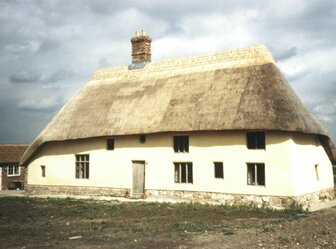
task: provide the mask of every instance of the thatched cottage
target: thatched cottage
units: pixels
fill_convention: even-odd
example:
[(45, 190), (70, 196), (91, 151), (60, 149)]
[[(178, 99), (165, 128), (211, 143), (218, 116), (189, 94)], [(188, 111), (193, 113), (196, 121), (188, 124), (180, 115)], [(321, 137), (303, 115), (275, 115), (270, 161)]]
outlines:
[(151, 39), (143, 32), (138, 32), (132, 39), (132, 65), (97, 70), (90, 80), (58, 113), (35, 140), (24, 155), (23, 163), (28, 165), (28, 185), (30, 191), (38, 192), (119, 196), (138, 198), (183, 199), (214, 201), (225, 203), (262, 203), (272, 206), (285, 206), (295, 200), (305, 204), (319, 200), (332, 199), (334, 195), (332, 165), (335, 160), (332, 142), (326, 131), (310, 114), (283, 77), (269, 51), (262, 45), (193, 57), (179, 58), (158, 62), (151, 62)]

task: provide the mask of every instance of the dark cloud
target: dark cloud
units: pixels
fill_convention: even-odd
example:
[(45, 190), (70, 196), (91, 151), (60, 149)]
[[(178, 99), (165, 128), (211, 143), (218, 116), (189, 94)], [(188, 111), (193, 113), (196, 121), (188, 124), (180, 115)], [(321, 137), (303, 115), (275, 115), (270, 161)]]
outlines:
[(31, 83), (38, 82), (40, 80), (40, 76), (34, 73), (22, 72), (18, 72), (20, 73), (15, 73), (11, 75), (10, 76), (9, 78), (10, 82), (15, 83), (21, 84), (24, 83)]
[(258, 44), (265, 44), (271, 51), (284, 75), (308, 108), (329, 130), (330, 134), (336, 139), (336, 111), (333, 105), (336, 95), (334, 75), (336, 70), (334, 59), (336, 55), (335, 33), (336, 19), (336, 2), (332, 0), (320, 1), (316, 0), (270, 1), (263, 0), (211, 1), (174, 0), (170, 1), (95, 0), (15, 1), (0, 0), (0, 114), (2, 122), (0, 122), (0, 142), (24, 142), (31, 141), (54, 114), (89, 78), (96, 68), (130, 64), (130, 37), (138, 29), (144, 28), (153, 38), (153, 60), (180, 56), (193, 55)]
[(40, 73), (33, 71), (35, 72), (18, 72), (13, 74), (9, 76), (9, 81), (12, 83), (18, 84), (33, 83), (52, 83), (66, 80), (72, 78), (76, 76), (75, 72), (65, 69), (58, 69), (60, 70), (49, 72), (40, 72)]

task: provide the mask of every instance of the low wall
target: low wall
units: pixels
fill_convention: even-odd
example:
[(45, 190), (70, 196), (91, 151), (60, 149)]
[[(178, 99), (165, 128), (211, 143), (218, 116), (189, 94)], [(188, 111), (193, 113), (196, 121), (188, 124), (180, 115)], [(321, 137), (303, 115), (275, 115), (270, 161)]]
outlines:
[(284, 208), (288, 207), (295, 202), (296, 203), (301, 204), (303, 208), (308, 208), (313, 205), (318, 203), (325, 202), (329, 201), (334, 199), (334, 188), (330, 188), (316, 192), (299, 196), (272, 196), (250, 195), (238, 194), (220, 193), (208, 192), (186, 191), (155, 190), (147, 190), (145, 195), (149, 198), (157, 199), (178, 200), (186, 200), (195, 201), (203, 203), (214, 203), (228, 205), (248, 205), (252, 204), (261, 207)]
[(125, 197), (129, 197), (130, 189), (116, 188), (95, 187), (73, 186), (64, 186), (42, 185), (28, 185), (26, 189), (26, 192), (30, 194), (37, 195), (59, 194), (72, 195), (77, 195), (100, 196), (104, 196)]
[[(171, 201), (188, 201), (204, 203), (230, 205), (256, 205), (260, 207), (284, 208), (288, 207), (295, 202), (302, 205), (303, 208), (309, 208), (316, 204), (333, 200), (335, 196), (334, 192), (334, 188), (331, 188), (299, 196), (271, 196), (249, 195), (240, 194), (218, 193), (211, 192), (191, 191), (158, 190), (145, 190), (144, 198), (150, 200), (156, 201), (157, 200), (170, 202)], [(93, 196), (99, 196), (122, 197), (129, 198), (131, 189), (121, 188), (122, 189), (114, 188), (93, 187), (75, 186), (63, 186), (41, 185), (28, 185), (26, 191), (30, 194), (38, 195), (41, 194), (45, 195), (52, 194), (78, 195)]]

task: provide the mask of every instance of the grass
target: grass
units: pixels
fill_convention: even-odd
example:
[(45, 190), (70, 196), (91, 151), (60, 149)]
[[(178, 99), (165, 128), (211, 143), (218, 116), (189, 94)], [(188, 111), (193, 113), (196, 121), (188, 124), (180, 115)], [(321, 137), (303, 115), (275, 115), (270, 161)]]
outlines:
[(258, 208), (252, 205), (246, 206), (205, 205), (197, 203), (180, 203), (176, 204), (166, 203), (129, 202), (82, 200), (68, 198), (64, 199), (55, 199), (49, 198), (45, 199), (16, 197), (2, 197), (0, 201), (0, 226), (3, 232), (2, 237), (9, 236), (14, 231), (32, 235), (47, 234), (55, 239), (59, 239), (80, 234), (90, 238), (100, 238), (106, 240), (117, 240), (125, 237), (148, 236), (160, 236), (160, 234), (171, 234), (182, 237), (189, 233), (210, 233), (232, 235), (239, 229), (248, 229), (252, 227), (262, 228), (265, 233), (273, 231), (274, 227), (288, 220), (296, 219), (309, 214), (300, 206), (294, 203), (291, 207), (285, 210), (273, 210), (269, 208)]

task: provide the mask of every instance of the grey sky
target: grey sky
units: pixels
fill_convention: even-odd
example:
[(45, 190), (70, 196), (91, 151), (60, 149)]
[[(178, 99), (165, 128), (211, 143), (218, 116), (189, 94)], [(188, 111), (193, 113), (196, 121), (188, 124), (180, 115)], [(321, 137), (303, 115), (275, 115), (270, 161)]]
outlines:
[(259, 44), (265, 44), (272, 53), (284, 75), (306, 106), (327, 129), (335, 142), (336, 138), (336, 64), (334, 60), (336, 56), (336, 1), (293, 0), (271, 1), (262, 0), (250, 1), (189, 1), (145, 1), (104, 1), (100, 0), (18, 1), (0, 0), (0, 143), (12, 143), (31, 142), (69, 98), (79, 90), (89, 79), (92, 74), (97, 68), (131, 64), (130, 39), (138, 29), (145, 29), (153, 39), (152, 47), (153, 61), (175, 57), (193, 55)]

